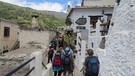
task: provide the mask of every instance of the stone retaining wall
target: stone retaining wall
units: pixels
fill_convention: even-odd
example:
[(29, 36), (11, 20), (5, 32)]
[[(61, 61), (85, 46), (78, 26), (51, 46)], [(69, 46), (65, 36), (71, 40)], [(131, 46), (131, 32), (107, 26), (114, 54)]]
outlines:
[[(45, 52), (47, 47), (48, 47), (49, 42), (50, 42), (55, 35), (55, 31), (44, 31), (28, 30), (20, 30), (19, 36), (20, 46), (22, 48), (16, 49), (18, 50), (11, 51), (7, 53), (3, 54), (5, 55), (0, 55), (0, 76), (4, 76), (7, 73), (12, 70), (16, 67), (18, 66), (29, 59), (30, 58), (30, 54), (35, 51), (41, 51), (42, 49), (42, 52)], [(27, 65), (20, 70), (12, 76), (22, 76), (27, 72), (29, 68), (29, 64)], [(43, 61), (46, 65), (46, 58), (47, 60), (45, 53), (44, 55)]]

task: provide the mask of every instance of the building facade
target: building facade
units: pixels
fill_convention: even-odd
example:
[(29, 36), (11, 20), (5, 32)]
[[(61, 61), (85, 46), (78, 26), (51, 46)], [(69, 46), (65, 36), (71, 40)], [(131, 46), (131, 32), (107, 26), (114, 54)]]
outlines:
[(19, 28), (17, 24), (18, 23), (16, 23), (2, 19), (0, 19), (0, 52), (1, 54), (6, 51), (11, 51), (15, 46), (18, 42)]
[[(67, 25), (69, 25), (68, 27), (73, 29), (73, 31), (77, 33), (76, 44), (76, 50), (80, 50), (79, 54), (77, 54), (81, 56), (82, 63), (84, 60), (86, 51), (85, 51), (87, 47), (89, 49), (90, 48), (95, 50), (95, 53), (97, 48), (101, 48), (103, 49), (105, 48), (104, 43), (106, 34), (107, 35), (109, 28), (111, 20), (111, 15), (112, 17), (113, 10), (115, 3), (115, 1), (113, 0), (83, 0), (81, 6), (77, 6), (74, 8), (70, 8), (70, 6), (67, 7), (69, 7), (68, 11), (67, 20), (66, 18), (67, 22), (66, 20)], [(103, 42), (103, 44), (100, 43)], [(79, 65), (82, 66), (82, 65), (83, 64)]]

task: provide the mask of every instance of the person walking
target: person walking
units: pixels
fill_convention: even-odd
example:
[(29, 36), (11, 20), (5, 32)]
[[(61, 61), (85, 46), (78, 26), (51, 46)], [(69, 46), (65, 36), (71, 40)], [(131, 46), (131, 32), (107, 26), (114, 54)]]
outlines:
[(51, 43), (52, 41), (53, 47), (56, 51), (57, 43), (57, 37), (56, 36), (52, 39)]
[(66, 43), (66, 48), (62, 50), (62, 54), (63, 64), (63, 76), (72, 76), (74, 74), (72, 73), (74, 69), (74, 53), (72, 49), (68, 47), (70, 46), (67, 44)]
[(59, 49), (61, 47), (63, 47), (63, 42), (64, 42), (62, 38), (63, 37), (59, 37), (58, 41), (59, 45)]
[(52, 59), (54, 52), (54, 50), (50, 44), (47, 50), (48, 60), (48, 64), (51, 60), (52, 63)]
[(94, 53), (92, 49), (88, 49), (87, 51), (88, 55), (89, 56), (85, 58), (85, 60), (84, 64), (83, 69), (85, 76), (98, 76), (99, 72), (99, 69), (100, 63), (97, 57), (92, 55), (94, 54)]
[(54, 76), (61, 76), (63, 68), (63, 66), (61, 54), (61, 49), (57, 50), (56, 52), (53, 56), (52, 63), (52, 69), (54, 72)]

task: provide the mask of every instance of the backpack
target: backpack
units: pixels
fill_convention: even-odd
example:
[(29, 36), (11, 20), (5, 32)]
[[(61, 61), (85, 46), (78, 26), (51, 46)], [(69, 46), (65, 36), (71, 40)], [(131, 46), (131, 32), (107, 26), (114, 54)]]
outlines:
[(96, 57), (93, 57), (89, 58), (89, 59), (87, 67), (87, 72), (90, 73), (98, 73), (99, 67), (99, 62), (97, 58)]
[(59, 44), (62, 44), (64, 42), (61, 40), (59, 40)]
[(61, 56), (60, 54), (58, 55), (55, 54), (53, 65), (53, 66), (58, 67), (60, 67), (62, 65)]
[(53, 48), (50, 48), (49, 52), (48, 53), (49, 55), (53, 55), (54, 51), (53, 52)]
[(65, 54), (64, 55), (64, 65), (70, 65), (71, 63), (70, 50), (70, 48), (67, 52), (67, 50), (64, 50)]

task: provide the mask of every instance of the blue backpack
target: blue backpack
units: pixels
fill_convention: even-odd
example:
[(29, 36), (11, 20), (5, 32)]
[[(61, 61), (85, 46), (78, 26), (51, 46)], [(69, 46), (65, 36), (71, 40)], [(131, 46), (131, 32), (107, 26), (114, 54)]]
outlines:
[(71, 63), (70, 50), (71, 49), (67, 50), (64, 50), (65, 54), (64, 55), (64, 65), (70, 65)]
[(87, 72), (90, 73), (98, 73), (99, 69), (99, 62), (97, 58), (98, 57), (93, 57), (95, 56), (91, 57), (90, 56), (87, 67)]

